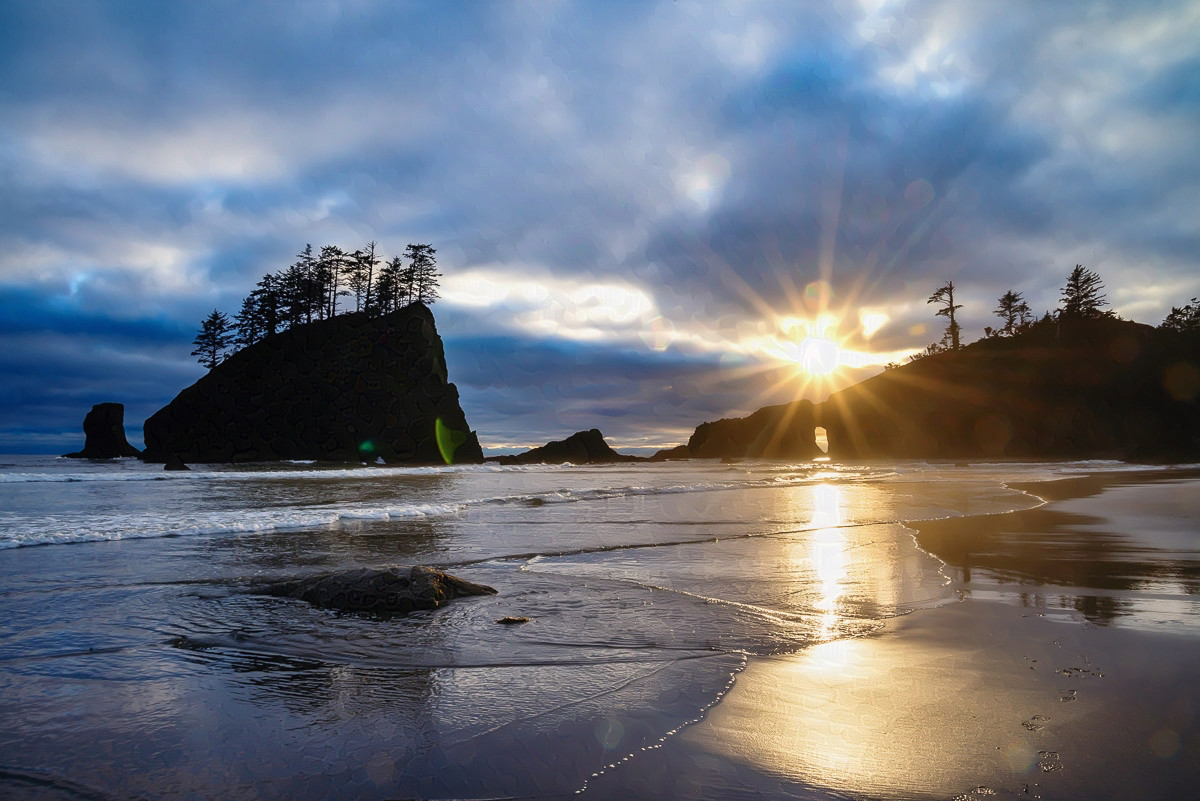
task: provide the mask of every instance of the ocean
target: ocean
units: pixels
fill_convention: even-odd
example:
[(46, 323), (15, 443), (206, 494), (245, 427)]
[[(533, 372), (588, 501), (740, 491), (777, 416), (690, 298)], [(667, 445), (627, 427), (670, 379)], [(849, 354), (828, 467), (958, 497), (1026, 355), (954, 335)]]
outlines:
[[(131, 460), (92, 462), (41, 456), (0, 456), (0, 798), (232, 799), (602, 797), (604, 775), (653, 770), (655, 752), (718, 705), (750, 662), (877, 631), (890, 618), (959, 601), (964, 581), (1012, 600), (1035, 584), (994, 565), (966, 565), (918, 546), (911, 521), (1000, 514), (1039, 507), (1043, 499), (1010, 484), (1139, 469), (1118, 463), (862, 464), (702, 461), (584, 466), (462, 466), (435, 468), (297, 463), (238, 466), (197, 465), (188, 473)], [(428, 564), (499, 590), (496, 596), (457, 599), (442, 609), (383, 620), (316, 609), (301, 601), (247, 594), (246, 589), (268, 580), (383, 564)], [(1107, 622), (1198, 631), (1196, 597), (1168, 575), (1150, 569)], [(1067, 581), (1041, 596), (1041, 614), (1079, 617), (1081, 592)], [(1178, 547), (1193, 565), (1198, 547), (1193, 537)], [(505, 615), (530, 619), (522, 625), (497, 624)]]

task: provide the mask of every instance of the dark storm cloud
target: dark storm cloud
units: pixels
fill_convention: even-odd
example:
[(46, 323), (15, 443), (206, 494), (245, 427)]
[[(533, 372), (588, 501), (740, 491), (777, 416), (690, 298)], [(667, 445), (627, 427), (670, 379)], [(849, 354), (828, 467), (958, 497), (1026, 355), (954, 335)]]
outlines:
[[(825, 278), (850, 348), (888, 350), (922, 347), (941, 334), (924, 298), (945, 279), (960, 284), (968, 333), (980, 333), (1000, 292), (1018, 288), (1038, 311), (1055, 307), (1063, 277), (1079, 261), (1102, 273), (1118, 312), (1151, 322), (1196, 293), (1194, 258), (1200, 243), (1194, 208), (1200, 161), (1195, 145), (1197, 26), (1193, 4), (1059, 4), (857, 3), (403, 4), (360, 0), (291, 6), (235, 3), (7, 3), (0, 11), (0, 304), (2, 449), (75, 431), (90, 402), (126, 400), (131, 429), (200, 372), (188, 354), (196, 323), (213, 306), (232, 312), (262, 274), (284, 268), (307, 242), (355, 248), (373, 239), (389, 257), (414, 240), (435, 243), (445, 273), (507, 277), (519, 295), (492, 302), (447, 291), (436, 312), (469, 419), (488, 441), (540, 441), (599, 424), (616, 439), (674, 441), (698, 422), (789, 399), (798, 383), (736, 346), (766, 315), (811, 315), (804, 287)], [(872, 338), (857, 328), (859, 307), (888, 317)], [(627, 306), (605, 316), (592, 307), (609, 291)], [(664, 344), (645, 334), (653, 327), (679, 334)], [(569, 289), (599, 287), (582, 301)]]

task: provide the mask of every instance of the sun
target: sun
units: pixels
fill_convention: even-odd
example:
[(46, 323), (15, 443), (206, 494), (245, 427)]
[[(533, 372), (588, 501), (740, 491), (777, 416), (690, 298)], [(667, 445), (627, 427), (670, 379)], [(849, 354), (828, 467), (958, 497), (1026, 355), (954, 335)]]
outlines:
[(829, 376), (845, 363), (844, 353), (835, 337), (838, 321), (833, 315), (823, 314), (814, 319), (807, 319), (791, 317), (780, 319), (779, 324), (786, 339), (772, 349), (772, 355), (779, 359), (794, 364), (803, 373), (817, 377)]
[(824, 337), (814, 336), (808, 336), (798, 343), (796, 360), (803, 371), (809, 374), (819, 376), (827, 376), (836, 370), (840, 365), (840, 347), (833, 341)]

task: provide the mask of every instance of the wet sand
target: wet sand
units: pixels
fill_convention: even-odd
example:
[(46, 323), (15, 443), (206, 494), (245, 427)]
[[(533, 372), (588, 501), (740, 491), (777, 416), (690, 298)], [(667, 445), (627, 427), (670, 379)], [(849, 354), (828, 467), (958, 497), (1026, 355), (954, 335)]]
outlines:
[(1049, 501), (1046, 506), (1023, 512), (916, 524), (920, 544), (943, 559), (960, 602), (894, 619), (875, 635), (821, 644), (793, 655), (751, 659), (722, 703), (649, 759), (598, 778), (592, 786), (602, 797), (771, 798), (954, 798), (1145, 799), (1193, 797), (1200, 782), (1200, 610), (1195, 583), (1200, 552), (1200, 482), (1194, 472), (1173, 471), (1074, 479), (1019, 487)]

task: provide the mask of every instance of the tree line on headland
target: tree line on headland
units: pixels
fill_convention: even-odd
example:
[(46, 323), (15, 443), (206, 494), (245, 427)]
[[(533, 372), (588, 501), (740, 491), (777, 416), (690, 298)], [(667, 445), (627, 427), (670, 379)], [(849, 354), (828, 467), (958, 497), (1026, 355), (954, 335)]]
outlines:
[[(1040, 318), (1036, 318), (1022, 293), (1008, 290), (998, 300), (998, 305), (993, 312), (1004, 323), (1000, 327), (984, 327), (985, 338), (1012, 336), (1066, 321), (1118, 317), (1113, 310), (1103, 308), (1109, 305), (1103, 290), (1103, 281), (1096, 272), (1077, 264), (1070, 273), (1061, 291), (1060, 306), (1053, 312), (1048, 311)], [(941, 340), (928, 346), (921, 352), (909, 357), (912, 361), (940, 353), (961, 350), (961, 328), (956, 319), (958, 310), (963, 308), (962, 304), (955, 303), (955, 284), (948, 281), (933, 292), (926, 302), (939, 306), (934, 315), (947, 317), (947, 327)], [(1190, 303), (1182, 307), (1173, 307), (1159, 327), (1164, 330), (1190, 334), (1200, 333), (1200, 300), (1193, 297)], [(885, 366), (890, 369), (897, 367), (895, 362)]]
[(210, 370), (233, 353), (281, 330), (339, 315), (339, 298), (353, 298), (353, 309), (347, 301), (342, 313), (365, 312), (370, 316), (384, 315), (414, 302), (433, 303), (439, 296), (437, 290), (441, 273), (437, 272), (436, 249), (428, 244), (409, 244), (402, 255), (384, 261), (377, 252), (376, 242), (372, 241), (350, 253), (335, 245), (325, 245), (315, 252), (308, 243), (292, 265), (263, 277), (232, 318), (216, 309), (204, 319), (193, 343), (197, 347), (191, 354)]

